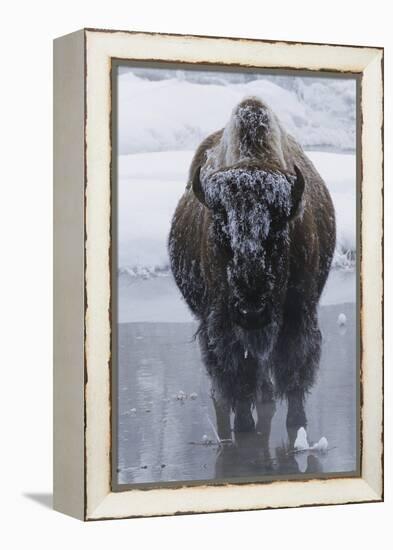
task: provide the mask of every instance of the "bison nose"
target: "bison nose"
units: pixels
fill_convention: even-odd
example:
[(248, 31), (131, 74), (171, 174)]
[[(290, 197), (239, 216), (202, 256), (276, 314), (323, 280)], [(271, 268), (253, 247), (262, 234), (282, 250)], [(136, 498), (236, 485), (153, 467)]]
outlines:
[(264, 306), (262, 306), (258, 308), (254, 308), (244, 307), (240, 308), (240, 313), (243, 317), (247, 318), (248, 317), (257, 316), (262, 314), (264, 310)]
[(263, 327), (268, 321), (267, 308), (264, 306), (258, 308), (253, 307), (242, 306), (238, 308), (234, 318), (236, 324), (247, 330), (249, 330)]

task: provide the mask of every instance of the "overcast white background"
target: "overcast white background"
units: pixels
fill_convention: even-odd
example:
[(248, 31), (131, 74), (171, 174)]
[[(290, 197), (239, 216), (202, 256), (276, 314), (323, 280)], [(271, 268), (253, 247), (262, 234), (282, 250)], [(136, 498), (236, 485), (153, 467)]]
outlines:
[[(63, 0), (54, 2), (9, 2), (2, 5), (0, 114), (1, 126), (1, 241), (2, 245), (1, 294), (1, 438), (0, 547), (5, 548), (65, 548), (143, 548), (267, 548), (282, 549), (387, 548), (391, 546), (392, 490), (392, 373), (392, 263), (391, 245), (392, 169), (392, 37), (388, 3), (381, 0), (365, 3), (337, 0), (310, 2), (306, 0), (273, 2), (244, 0), (240, 2), (212, 2), (150, 1), (136, 2), (113, 0), (109, 2)], [(110, 521), (85, 524), (51, 511), (25, 494), (49, 495), (52, 489), (52, 412), (51, 408), (52, 370), (52, 286), (51, 219), (52, 197), (51, 139), (52, 115), (52, 38), (86, 26), (110, 28), (322, 42), (385, 45), (386, 120), (386, 256), (386, 503), (379, 504), (164, 518), (145, 520)]]

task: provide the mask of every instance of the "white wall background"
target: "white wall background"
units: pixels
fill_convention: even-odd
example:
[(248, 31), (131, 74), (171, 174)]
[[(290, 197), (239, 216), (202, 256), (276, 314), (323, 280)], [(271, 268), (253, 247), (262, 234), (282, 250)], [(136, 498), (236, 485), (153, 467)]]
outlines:
[[(104, 3), (96, 0), (16, 1), (2, 5), (0, 133), (2, 158), (0, 215), (2, 260), (1, 279), (1, 431), (0, 545), (4, 548), (102, 548), (131, 547), (144, 549), (157, 548), (282, 548), (298, 549), (367, 548), (388, 548), (391, 543), (392, 491), (392, 390), (392, 292), (391, 214), (392, 210), (392, 139), (392, 34), (387, 2), (381, 0), (365, 3), (337, 0), (310, 2), (306, 0), (273, 2), (244, 0), (235, 3), (206, 0), (195, 2), (145, 0), (141, 2), (114, 0)], [(51, 491), (51, 389), (52, 385), (51, 362), (51, 203), (52, 38), (85, 26), (109, 28), (355, 44), (384, 45), (386, 49), (386, 272), (386, 465), (386, 503), (380, 504), (196, 516), (83, 524), (54, 512), (36, 501), (48, 502)]]

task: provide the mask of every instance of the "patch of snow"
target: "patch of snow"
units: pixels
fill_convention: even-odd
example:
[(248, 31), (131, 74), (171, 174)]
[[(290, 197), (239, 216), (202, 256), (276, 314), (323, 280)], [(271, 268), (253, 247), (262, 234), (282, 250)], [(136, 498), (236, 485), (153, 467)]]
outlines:
[(346, 325), (347, 321), (346, 315), (344, 313), (340, 313), (337, 319), (337, 322), (339, 326), (343, 326)]
[(326, 438), (327, 437), (322, 437), (319, 441), (310, 447), (310, 450), (325, 451), (327, 451), (328, 447), (328, 442)]
[(176, 399), (182, 401), (186, 399), (187, 398), (187, 394), (183, 391), (181, 390), (177, 393), (176, 398)]
[(304, 427), (300, 427), (298, 431), (294, 446), (295, 451), (301, 452), (308, 451), (320, 451), (325, 452), (328, 448), (328, 442), (325, 436), (321, 437), (318, 442), (310, 446), (307, 437), (307, 433)]
[(306, 431), (304, 427), (302, 427), (298, 430), (296, 439), (294, 445), (294, 449), (298, 451), (302, 451), (310, 449), (309, 448), (309, 444), (307, 439), (307, 435)]

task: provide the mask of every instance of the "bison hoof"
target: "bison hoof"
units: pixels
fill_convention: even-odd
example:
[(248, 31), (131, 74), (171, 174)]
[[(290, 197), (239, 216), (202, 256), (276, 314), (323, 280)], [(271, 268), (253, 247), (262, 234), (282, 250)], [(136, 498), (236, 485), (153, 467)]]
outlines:
[(250, 410), (248, 413), (243, 412), (242, 414), (236, 414), (234, 421), (234, 432), (251, 432), (255, 431), (255, 423)]

